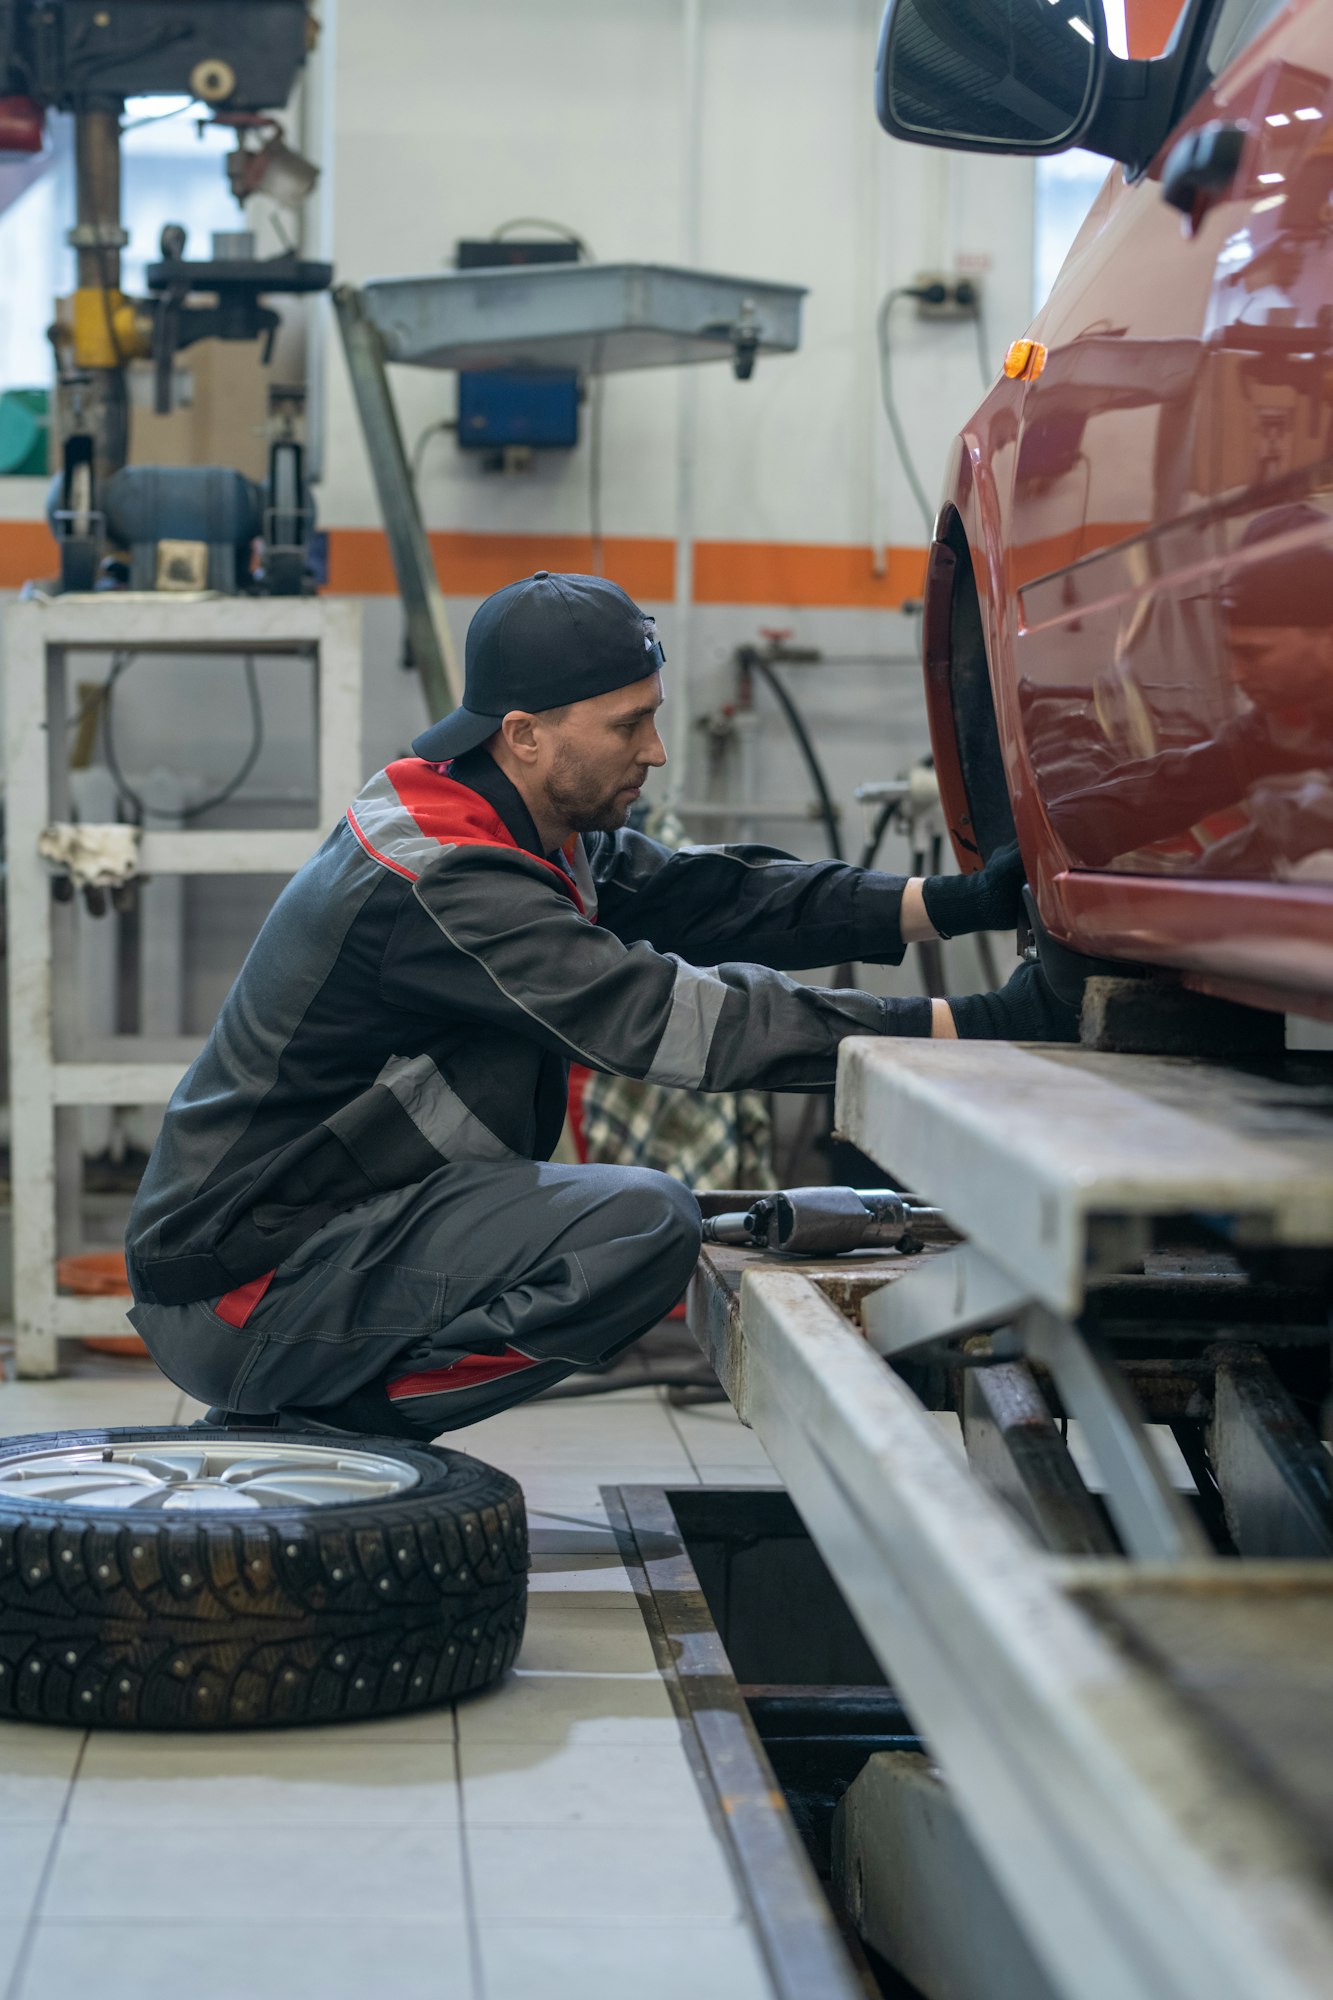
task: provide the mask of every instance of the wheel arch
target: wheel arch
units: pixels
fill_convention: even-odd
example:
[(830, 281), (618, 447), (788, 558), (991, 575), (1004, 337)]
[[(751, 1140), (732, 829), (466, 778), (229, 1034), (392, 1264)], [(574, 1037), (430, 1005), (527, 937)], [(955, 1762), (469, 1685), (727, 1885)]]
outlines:
[(947, 502), (940, 512), (927, 566), (922, 650), (928, 720), (942, 803), (955, 856), (963, 872), (976, 872), (996, 850), (1017, 838), (1001, 743), (982, 611), (966, 529), (957, 506)]

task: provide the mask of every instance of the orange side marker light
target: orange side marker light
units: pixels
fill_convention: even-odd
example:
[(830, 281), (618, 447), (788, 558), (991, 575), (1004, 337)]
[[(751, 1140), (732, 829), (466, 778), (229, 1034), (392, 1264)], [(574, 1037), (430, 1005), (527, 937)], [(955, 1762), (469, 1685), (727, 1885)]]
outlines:
[(1007, 351), (1003, 366), (1003, 373), (1009, 380), (1023, 379), (1034, 380), (1043, 372), (1047, 358), (1047, 349), (1042, 343), (1026, 338), (1012, 342)]

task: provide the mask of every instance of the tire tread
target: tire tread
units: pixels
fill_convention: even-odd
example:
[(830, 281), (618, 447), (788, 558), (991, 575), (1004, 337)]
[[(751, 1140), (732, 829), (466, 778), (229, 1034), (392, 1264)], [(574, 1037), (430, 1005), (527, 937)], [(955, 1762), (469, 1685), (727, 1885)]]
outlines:
[[(318, 1509), (170, 1518), (69, 1512), (0, 1498), (0, 1715), (88, 1727), (187, 1730), (288, 1726), (365, 1718), (443, 1703), (491, 1684), (513, 1665), (524, 1630), (528, 1561), (526, 1517), (521, 1490), (509, 1475), (455, 1451), (370, 1438), (352, 1441), (393, 1456), (407, 1455), (423, 1474), (421, 1484), (387, 1502), (361, 1501)], [(82, 1432), (0, 1442), (0, 1460), (21, 1449), (163, 1438), (167, 1427), (145, 1431)]]

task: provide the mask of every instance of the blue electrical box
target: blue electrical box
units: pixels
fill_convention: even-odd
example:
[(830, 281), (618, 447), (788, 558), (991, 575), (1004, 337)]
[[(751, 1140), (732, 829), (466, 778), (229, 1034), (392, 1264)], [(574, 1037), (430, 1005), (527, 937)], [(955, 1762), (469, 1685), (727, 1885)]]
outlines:
[[(458, 446), (498, 456), (510, 448), (549, 450), (574, 448), (578, 442), (579, 378), (574, 370), (520, 369), (458, 373)], [(584, 252), (575, 239), (493, 237), (489, 239), (464, 239), (457, 244), (457, 267), (461, 270), (507, 268), (537, 264), (577, 262)]]
[(461, 372), (458, 377), (458, 444), (463, 448), (494, 452), (518, 446), (539, 449), (571, 449), (578, 443), (579, 382), (575, 371), (515, 372), (511, 371)]

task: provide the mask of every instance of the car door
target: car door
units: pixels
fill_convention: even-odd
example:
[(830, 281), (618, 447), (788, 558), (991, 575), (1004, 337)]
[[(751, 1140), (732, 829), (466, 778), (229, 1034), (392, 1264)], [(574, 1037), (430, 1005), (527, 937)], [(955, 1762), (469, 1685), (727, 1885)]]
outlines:
[(1218, 257), (1206, 331), (1221, 556), (1218, 708), (1234, 774), (1235, 799), (1200, 831), (1210, 836), (1196, 864), (1199, 873), (1311, 882), (1333, 882), (1333, 32), (1327, 9), (1305, 0), (1250, 46), (1222, 77), (1217, 99), (1224, 116), (1245, 122), (1247, 137), (1240, 170), (1218, 214), (1227, 232)]
[[(1272, 520), (1274, 505), (1305, 490), (1325, 455), (1311, 390), (1329, 364), (1313, 281), (1320, 232), (1308, 229), (1299, 258), (1309, 310), (1285, 296), (1274, 304), (1282, 354), (1255, 359), (1255, 306), (1245, 278), (1255, 255), (1288, 273), (1293, 253), (1271, 249), (1281, 225), (1270, 174), (1294, 171), (1296, 156), (1318, 155), (1327, 83), (1315, 94), (1321, 8), (1298, 1), (1222, 0), (1197, 27), (1199, 56), (1189, 109), (1146, 177), (1110, 195), (1105, 218), (1067, 268), (1036, 331), (1049, 350), (1045, 368), (1025, 393), (1014, 478), (1015, 683), (1024, 745), (1039, 805), (1068, 869), (1163, 875), (1266, 875), (1274, 868), (1274, 798), (1287, 824), (1316, 809), (1287, 716), (1276, 771), (1270, 731), (1255, 722), (1255, 658), (1272, 659), (1271, 632), (1237, 648), (1228, 573), (1291, 560), (1291, 536), (1316, 542), (1323, 531), (1308, 518)], [(1225, 197), (1186, 222), (1162, 200), (1161, 167), (1182, 135), (1218, 121), (1240, 125), (1247, 134), (1240, 172)], [(1289, 831), (1282, 837), (1310, 867), (1308, 835)], [(1288, 167), (1273, 166), (1270, 135), (1279, 135)], [(1264, 122), (1289, 101), (1288, 125)], [(1300, 464), (1296, 487), (1274, 486)]]

